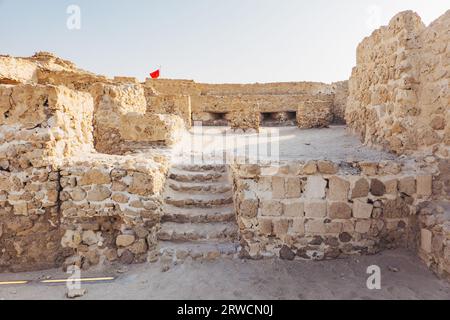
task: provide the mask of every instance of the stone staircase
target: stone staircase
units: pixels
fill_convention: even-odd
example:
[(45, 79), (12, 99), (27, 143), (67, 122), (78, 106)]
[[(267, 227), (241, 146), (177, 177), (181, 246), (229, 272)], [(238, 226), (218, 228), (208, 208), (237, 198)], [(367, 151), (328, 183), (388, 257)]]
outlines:
[(172, 168), (167, 179), (164, 194), (164, 203), (161, 230), (157, 233), (160, 244), (161, 262), (179, 262), (185, 260), (186, 258), (212, 260), (222, 256), (233, 257), (237, 255), (238, 247), (238, 234), (233, 201), (232, 185), (225, 165), (177, 165)]

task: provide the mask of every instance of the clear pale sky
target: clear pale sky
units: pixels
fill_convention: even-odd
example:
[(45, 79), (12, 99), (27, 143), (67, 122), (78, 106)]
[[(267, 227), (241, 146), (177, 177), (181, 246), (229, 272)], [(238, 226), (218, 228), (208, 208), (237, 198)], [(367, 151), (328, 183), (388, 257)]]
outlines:
[[(450, 1), (446, 0), (266, 0), (127, 0), (0, 0), (0, 53), (18, 56), (29, 56), (38, 51), (49, 51), (74, 62), (83, 69), (110, 76), (119, 75), (135, 76), (142, 80), (154, 69), (162, 64), (162, 77), (167, 78), (193, 79), (199, 82), (223, 83), (236, 82), (321, 81), (330, 82), (347, 79), (355, 62), (356, 45), (377, 26), (387, 24), (391, 17), (400, 11), (409, 9), (417, 12), (427, 25), (450, 8)], [(81, 30), (70, 30), (66, 27), (67, 7), (73, 3), (81, 8)]]

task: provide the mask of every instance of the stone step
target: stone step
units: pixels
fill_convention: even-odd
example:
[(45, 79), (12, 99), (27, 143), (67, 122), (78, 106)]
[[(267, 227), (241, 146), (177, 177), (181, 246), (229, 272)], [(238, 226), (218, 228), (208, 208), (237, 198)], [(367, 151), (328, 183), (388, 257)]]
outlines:
[(232, 185), (227, 182), (180, 182), (172, 179), (168, 179), (168, 185), (172, 190), (180, 192), (193, 193), (209, 193), (207, 194), (216, 193), (224, 193), (232, 191)]
[(192, 241), (214, 240), (217, 242), (223, 242), (237, 239), (237, 225), (234, 223), (229, 223), (221, 222), (201, 224), (193, 223), (182, 223), (166, 222), (161, 225), (161, 229), (158, 233), (158, 240), (177, 242)]
[(219, 173), (226, 173), (227, 171), (227, 165), (207, 164), (196, 165), (184, 164), (177, 164), (172, 167), (172, 168), (183, 171), (194, 172), (198, 172), (213, 171)]
[(207, 242), (185, 243), (179, 243), (167, 241), (160, 241), (159, 250), (161, 256), (168, 258), (173, 262), (177, 262), (186, 260), (189, 257), (196, 260), (204, 260), (211, 261), (221, 257), (234, 257), (238, 254), (239, 244), (234, 242), (228, 242), (220, 243), (205, 241)]
[(170, 205), (164, 205), (163, 210), (164, 214), (162, 218), (162, 222), (191, 223), (198, 223), (221, 222), (230, 222), (235, 221), (235, 211), (233, 205), (226, 205), (221, 207), (207, 208), (182, 208)]
[(172, 205), (178, 207), (188, 207), (209, 208), (217, 206), (221, 206), (233, 203), (233, 199), (232, 192), (223, 193), (219, 194), (190, 194), (174, 191), (170, 192), (166, 192), (164, 196), (164, 200), (166, 204)]
[(194, 172), (172, 168), (170, 171), (169, 178), (176, 181), (183, 182), (209, 182), (228, 181), (228, 174), (214, 171)]

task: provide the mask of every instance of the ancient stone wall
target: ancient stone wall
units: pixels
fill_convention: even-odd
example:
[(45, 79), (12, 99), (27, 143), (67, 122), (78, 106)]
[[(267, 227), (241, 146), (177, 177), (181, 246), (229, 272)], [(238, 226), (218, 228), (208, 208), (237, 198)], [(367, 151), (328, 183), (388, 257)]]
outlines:
[[(345, 82), (331, 85), (311, 82), (252, 84), (207, 84), (184, 80), (146, 80), (145, 85), (146, 95), (148, 103), (148, 110), (180, 115), (184, 120), (192, 118), (194, 122), (201, 122), (205, 125), (235, 125), (242, 122), (243, 113), (238, 110), (252, 110), (260, 115), (260, 120), (255, 116), (249, 117), (254, 120), (247, 120), (241, 129), (248, 128), (251, 121), (251, 128), (257, 128), (261, 125), (296, 125), (296, 113), (302, 104), (307, 103), (314, 108), (316, 104), (321, 111), (316, 113), (315, 117), (323, 114), (323, 106), (326, 102), (328, 113), (319, 121), (327, 126), (333, 121), (335, 111), (337, 121), (339, 122), (345, 109), (347, 92)], [(186, 96), (190, 97), (190, 107), (185, 103), (177, 103), (177, 99), (182, 100)]]
[(333, 123), (338, 124), (345, 124), (345, 111), (346, 111), (348, 95), (349, 95), (348, 81), (342, 81), (331, 84), (334, 92), (333, 111), (332, 109), (333, 119)]
[(76, 253), (65, 260), (66, 265), (74, 264), (86, 268), (92, 265), (102, 264), (117, 261), (127, 264), (135, 262), (144, 262), (157, 256), (156, 250), (157, 246), (156, 233), (158, 229), (161, 217), (161, 192), (164, 184), (167, 171), (167, 164), (165, 160), (152, 159), (149, 155), (141, 156), (125, 156), (91, 155), (88, 160), (78, 159), (71, 159), (61, 172), (61, 222), (64, 235), (61, 242), (63, 248), (76, 249)]
[(254, 259), (276, 256), (291, 260), (297, 258), (318, 260), (334, 258), (354, 254), (368, 254), (377, 252), (384, 248), (407, 247), (415, 247), (415, 219), (416, 205), (421, 202), (430, 199), (432, 192), (432, 173), (428, 169), (421, 172), (409, 167), (409, 164), (393, 161), (386, 161), (379, 163), (360, 162), (336, 164), (332, 162), (321, 160), (304, 163), (290, 162), (279, 166), (241, 165), (233, 166), (235, 201), (243, 255)]
[(94, 97), (95, 108), (94, 121), (94, 130), (95, 146), (96, 150), (102, 153), (112, 154), (116, 154), (121, 152), (124, 140), (120, 133), (121, 117), (128, 113), (134, 112), (144, 115), (147, 107), (143, 87), (139, 84), (128, 84), (112, 85), (97, 83), (91, 89), (92, 96)]
[(6, 86), (2, 85), (0, 89), (0, 246), (0, 271), (10, 270), (17, 271), (55, 267), (62, 264), (65, 257), (73, 253), (60, 246), (61, 236), (59, 203), (60, 181), (59, 167), (63, 162), (65, 157), (91, 151), (93, 147), (92, 130), (92, 120), (93, 104), (92, 99), (88, 94), (73, 91), (64, 87), (29, 85)]
[(449, 62), (450, 52), (448, 31), (450, 22), (450, 12), (448, 12), (428, 27), (424, 26), (419, 16), (412, 12), (408, 11), (396, 15), (387, 26), (377, 30), (360, 44), (357, 51), (357, 65), (354, 69), (349, 84), (349, 96), (346, 117), (349, 127), (360, 135), (363, 141), (368, 144), (380, 145), (399, 154), (405, 153), (435, 146), (443, 146), (448, 148), (448, 125), (450, 93), (448, 88), (450, 63)]
[(449, 142), (450, 98), (449, 82), (450, 78), (450, 10), (427, 27), (415, 13), (408, 11), (396, 15), (387, 26), (377, 30), (360, 44), (357, 53), (357, 65), (354, 69), (349, 84), (349, 95), (346, 116), (347, 122), (352, 131), (359, 133), (364, 142), (371, 145), (381, 146), (398, 154), (412, 154), (423, 167), (437, 167), (433, 177), (432, 201), (425, 203), (418, 208), (418, 219), (416, 230), (419, 256), (439, 275), (449, 277), (450, 264), (449, 251), (450, 246), (448, 225), (450, 220), (449, 211), (450, 177), (449, 166), (450, 146)]

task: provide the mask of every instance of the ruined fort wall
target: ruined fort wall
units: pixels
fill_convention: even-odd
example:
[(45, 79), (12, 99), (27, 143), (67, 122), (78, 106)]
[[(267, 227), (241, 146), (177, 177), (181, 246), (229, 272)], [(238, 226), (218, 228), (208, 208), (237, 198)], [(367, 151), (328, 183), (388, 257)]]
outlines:
[(60, 191), (60, 176), (59, 167), (66, 157), (93, 150), (92, 125), (93, 102), (89, 94), (72, 91), (64, 87), (29, 85), (6, 86), (2, 85), (0, 89), (0, 252), (0, 271), (8, 270), (17, 271), (56, 267), (64, 261), (64, 257), (71, 254), (60, 246), (62, 232), (60, 225), (59, 197)]
[(416, 229), (419, 256), (439, 275), (449, 278), (450, 262), (449, 203), (450, 185), (448, 132), (449, 128), (450, 102), (449, 78), (450, 66), (450, 33), (450, 10), (427, 27), (414, 12), (403, 12), (394, 17), (388, 26), (377, 30), (359, 45), (357, 55), (357, 65), (354, 69), (349, 84), (350, 93), (346, 113), (347, 122), (352, 131), (357, 132), (365, 143), (385, 148), (398, 154), (414, 154), (416, 161), (424, 166), (435, 166), (436, 170), (433, 176), (432, 201), (423, 203), (418, 209), (418, 218)]
[[(307, 103), (311, 106), (317, 105), (322, 110), (315, 114), (315, 117), (324, 114), (323, 104), (327, 103), (326, 109), (327, 113), (319, 123), (329, 125), (334, 119), (333, 113), (337, 112), (336, 120), (339, 120), (345, 107), (346, 94), (345, 85), (328, 85), (323, 83), (307, 82), (297, 82), (253, 84), (211, 84), (197, 83), (187, 80), (146, 80), (145, 85), (149, 110), (166, 110), (166, 112), (179, 115), (186, 119), (190, 112), (193, 121), (203, 122), (204, 124), (235, 125), (241, 122), (242, 115), (239, 110), (252, 110), (256, 113), (273, 113), (275, 118), (279, 118), (281, 122), (287, 112), (296, 113), (302, 104)], [(186, 105), (176, 103), (176, 95), (180, 97), (189, 96), (191, 102), (189, 111), (181, 111), (187, 109)], [(251, 122), (250, 127), (258, 128), (263, 119), (256, 116), (245, 122), (244, 128)], [(313, 127), (317, 121), (308, 121), (307, 115), (303, 115), (301, 123), (305, 125), (304, 128)], [(171, 107), (163, 107), (167, 103)], [(296, 120), (294, 114), (293, 123)]]
[(448, 62), (450, 49), (448, 45), (449, 41), (448, 29), (450, 18), (450, 11), (426, 28), (418, 15), (410, 11), (397, 14), (387, 26), (377, 30), (360, 44), (357, 51), (357, 63), (349, 82), (349, 96), (346, 117), (348, 125), (353, 131), (359, 134), (366, 144), (379, 145), (398, 154), (409, 153), (419, 150), (430, 149), (434, 146), (448, 148), (447, 138), (449, 106), (448, 70), (450, 65)]
[(416, 170), (407, 163), (388, 161), (378, 163), (362, 162), (340, 164), (322, 160), (305, 162), (290, 162), (278, 165), (233, 165), (233, 172), (237, 218), (241, 236), (242, 254), (246, 257), (255, 259), (278, 256), (284, 259), (292, 260), (296, 258), (318, 260), (329, 259), (356, 254), (372, 254), (386, 248), (408, 247), (413, 249), (416, 245), (416, 205), (431, 198), (432, 190), (432, 170)]

